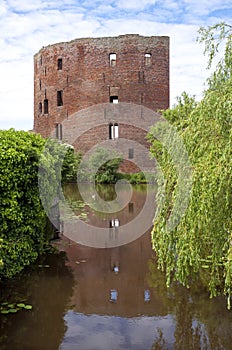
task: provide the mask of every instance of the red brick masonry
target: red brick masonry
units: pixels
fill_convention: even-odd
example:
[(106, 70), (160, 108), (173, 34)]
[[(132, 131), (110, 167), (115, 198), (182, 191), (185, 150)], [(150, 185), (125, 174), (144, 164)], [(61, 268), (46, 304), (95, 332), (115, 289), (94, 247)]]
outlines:
[[(154, 36), (146, 37), (135, 34), (114, 37), (77, 39), (69, 42), (59, 43), (42, 48), (34, 57), (34, 131), (45, 137), (52, 135), (72, 144), (84, 153), (96, 144), (100, 142), (109, 140), (109, 124), (118, 124), (119, 133), (118, 137), (133, 140), (147, 147), (144, 136), (149, 128), (157, 120), (157, 110), (169, 108), (169, 37), (163, 36)], [(100, 121), (93, 117), (93, 106), (101, 105), (105, 106), (110, 105), (115, 107), (108, 109), (104, 107), (101, 111)], [(117, 111), (120, 104), (127, 104), (130, 112), (122, 114)], [(131, 117), (133, 105), (137, 106), (133, 121)], [(154, 111), (153, 116), (149, 114), (148, 109)], [(78, 129), (78, 133), (73, 133), (74, 128)], [(143, 119), (143, 125), (139, 122)], [(83, 111), (82, 117), (79, 112)], [(114, 101), (119, 104), (110, 103)]]

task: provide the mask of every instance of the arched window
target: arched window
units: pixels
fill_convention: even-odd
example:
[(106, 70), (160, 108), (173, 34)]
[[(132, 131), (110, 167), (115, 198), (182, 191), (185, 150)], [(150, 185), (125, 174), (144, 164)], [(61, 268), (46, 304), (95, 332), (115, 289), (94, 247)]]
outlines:
[(145, 59), (145, 66), (150, 66), (151, 64), (151, 53), (145, 53), (145, 57), (144, 55)]
[(112, 67), (116, 66), (116, 63), (117, 57), (116, 53), (111, 53), (109, 56), (110, 66)]

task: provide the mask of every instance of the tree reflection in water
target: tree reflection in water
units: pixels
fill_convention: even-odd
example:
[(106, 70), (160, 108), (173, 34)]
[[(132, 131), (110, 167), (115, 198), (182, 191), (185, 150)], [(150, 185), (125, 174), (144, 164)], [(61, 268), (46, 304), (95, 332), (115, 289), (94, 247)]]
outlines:
[[(33, 306), (32, 310), (1, 317), (3, 321), (0, 325), (0, 350), (32, 349), (89, 350), (147, 350), (231, 350), (232, 338), (231, 326), (232, 322), (232, 313), (227, 311), (224, 297), (210, 300), (208, 294), (199, 282), (193, 282), (188, 290), (177, 283), (172, 283), (170, 288), (166, 288), (165, 274), (158, 270), (154, 252), (151, 247), (150, 231), (138, 239), (126, 245), (108, 249), (98, 249), (71, 243), (63, 238), (60, 243), (65, 252), (47, 258), (13, 280), (6, 283), (0, 282), (1, 301), (22, 301), (22, 297)], [(106, 215), (102, 217), (96, 213), (90, 212), (92, 221), (102, 227), (107, 227), (113, 239), (122, 226), (140, 211), (143, 200), (143, 189), (137, 188), (133, 195), (133, 214), (131, 205), (115, 215)], [(78, 194), (72, 187), (68, 187), (72, 200), (79, 200)], [(104, 188), (105, 196), (113, 196), (113, 190), (108, 186), (109, 192)]]
[(175, 317), (175, 333), (174, 331), (175, 343), (171, 348), (167, 342), (163, 335), (162, 329), (157, 329), (159, 335), (152, 346), (152, 350), (156, 350), (160, 349), (164, 350), (168, 349), (183, 350), (216, 350), (220, 349), (227, 350), (231, 349), (232, 339), (231, 328), (232, 314), (227, 311), (224, 298), (222, 297), (209, 300), (209, 296), (202, 285), (196, 282), (191, 285), (189, 289), (185, 288), (174, 282), (169, 289), (166, 287), (164, 274), (157, 269), (157, 265), (155, 259), (149, 261), (149, 268), (148, 279), (149, 285), (158, 294), (161, 299), (163, 304), (167, 306), (168, 312)]

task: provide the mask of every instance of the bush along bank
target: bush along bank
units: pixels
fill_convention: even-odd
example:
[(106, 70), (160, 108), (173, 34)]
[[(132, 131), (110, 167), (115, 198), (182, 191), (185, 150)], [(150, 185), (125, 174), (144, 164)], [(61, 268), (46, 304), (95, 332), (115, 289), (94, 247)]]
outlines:
[[(22, 131), (11, 130), (0, 131), (0, 199), (0, 278), (9, 278), (18, 273), (37, 259), (48, 247), (51, 236), (46, 227), (47, 217), (41, 202), (38, 183), (39, 167), (42, 167), (42, 172), (40, 172), (43, 182), (52, 193), (57, 192), (61, 178), (61, 167), (64, 162), (63, 174), (65, 178), (70, 176), (68, 169), (73, 169), (74, 155), (72, 151), (67, 152), (64, 148), (55, 141), (49, 140), (49, 142), (44, 139), (39, 135)], [(45, 143), (49, 144), (45, 154), (44, 149)], [(69, 154), (64, 160), (64, 152)], [(53, 170), (46, 172), (48, 168)]]

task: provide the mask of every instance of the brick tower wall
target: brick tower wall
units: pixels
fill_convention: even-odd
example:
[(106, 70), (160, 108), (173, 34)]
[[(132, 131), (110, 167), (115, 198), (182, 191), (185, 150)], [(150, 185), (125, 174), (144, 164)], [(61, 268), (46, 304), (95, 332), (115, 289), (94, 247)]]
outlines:
[[(156, 36), (146, 37), (138, 35), (131, 34), (115, 37), (78, 39), (68, 42), (60, 43), (43, 47), (34, 57), (34, 131), (45, 137), (51, 136), (58, 137), (56, 129), (58, 124), (62, 126), (63, 141), (72, 143), (69, 138), (70, 130), (66, 130), (74, 122), (68, 123), (77, 113), (90, 107), (109, 103), (116, 99), (118, 100), (118, 105), (122, 103), (129, 103), (143, 106), (154, 111), (169, 108), (169, 37)], [(95, 142), (106, 140), (109, 136), (109, 119), (103, 121), (100, 128), (89, 113), (87, 121), (89, 133), (81, 135), (75, 141), (75, 148), (84, 152)], [(124, 115), (120, 128), (121, 134), (145, 145), (144, 136), (144, 127), (140, 131), (128, 124), (127, 115)], [(153, 123), (152, 118), (148, 118), (145, 126), (147, 130)]]

